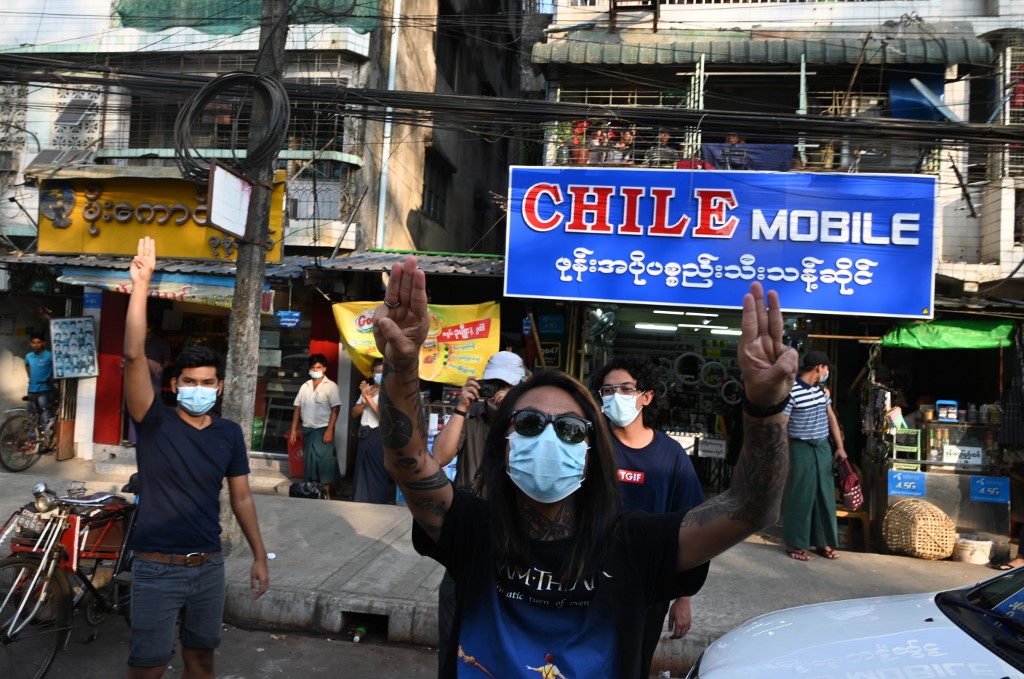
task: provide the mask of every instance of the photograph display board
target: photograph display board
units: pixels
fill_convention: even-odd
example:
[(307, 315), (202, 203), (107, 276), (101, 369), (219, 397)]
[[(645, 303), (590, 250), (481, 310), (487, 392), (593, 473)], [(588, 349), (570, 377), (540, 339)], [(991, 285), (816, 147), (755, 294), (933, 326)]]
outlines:
[(50, 326), (51, 349), (53, 357), (53, 373), (55, 379), (63, 379), (98, 376), (97, 349), (94, 322), (91, 317), (77, 317), (73, 318), (51, 319)]

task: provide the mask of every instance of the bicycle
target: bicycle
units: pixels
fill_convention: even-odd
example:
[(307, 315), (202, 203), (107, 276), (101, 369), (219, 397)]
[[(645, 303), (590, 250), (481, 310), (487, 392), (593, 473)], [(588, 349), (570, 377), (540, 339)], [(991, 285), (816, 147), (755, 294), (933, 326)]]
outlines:
[(30, 394), (22, 398), (29, 403), (27, 408), (16, 408), (5, 410), (6, 419), (0, 429), (0, 465), (12, 472), (24, 471), (33, 465), (42, 455), (56, 449), (57, 400), (53, 398), (45, 408), (38, 408), (38, 394)]
[[(137, 514), (135, 504), (121, 496), (108, 493), (85, 495), (84, 483), (75, 482), (67, 497), (60, 498), (41, 482), (33, 488), (34, 502), (14, 512), (0, 533), (0, 546), (9, 538), (9, 556), (0, 561), (0, 676), (11, 679), (43, 679), (57, 654), (66, 644), (70, 635), (74, 611), (79, 609), (93, 630), (91, 638), (96, 638), (96, 625), (119, 613), (130, 623), (130, 544)], [(121, 491), (135, 493), (135, 475)]]

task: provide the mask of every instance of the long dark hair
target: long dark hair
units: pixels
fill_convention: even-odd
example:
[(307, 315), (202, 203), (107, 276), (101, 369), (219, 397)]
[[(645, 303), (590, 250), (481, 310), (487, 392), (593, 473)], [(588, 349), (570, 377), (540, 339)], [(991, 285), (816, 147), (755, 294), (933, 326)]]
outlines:
[(586, 478), (572, 497), (575, 504), (575, 530), (569, 555), (561, 570), (560, 577), (563, 582), (573, 582), (596, 575), (613, 531), (621, 502), (614, 451), (602, 412), (585, 386), (577, 380), (558, 370), (540, 370), (512, 389), (505, 397), (495, 416), (487, 438), (481, 468), (482, 481), (492, 515), (492, 534), (499, 563), (517, 567), (528, 567), (529, 541), (529, 527), (523, 519), (518, 497), (519, 491), (506, 472), (507, 433), (510, 416), (520, 398), (531, 390), (541, 387), (553, 387), (568, 393), (581, 408), (585, 418), (594, 424), (588, 439), (589, 446)]
[(652, 361), (636, 355), (622, 355), (614, 357), (591, 376), (590, 387), (594, 394), (598, 394), (606, 377), (612, 370), (619, 369), (629, 373), (636, 383), (637, 390), (652, 392), (652, 401), (641, 410), (641, 417), (645, 427), (652, 429), (656, 428), (657, 418), (655, 388), (658, 378), (658, 374)]

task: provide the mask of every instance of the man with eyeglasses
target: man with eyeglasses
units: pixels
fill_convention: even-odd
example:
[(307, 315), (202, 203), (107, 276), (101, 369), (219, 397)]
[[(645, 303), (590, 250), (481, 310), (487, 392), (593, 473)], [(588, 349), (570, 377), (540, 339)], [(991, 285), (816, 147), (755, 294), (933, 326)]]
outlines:
[[(656, 418), (653, 389), (657, 376), (653, 363), (638, 356), (616, 356), (591, 376), (590, 386), (601, 402), (603, 412), (610, 425), (621, 487), (624, 511), (638, 510), (659, 514), (686, 511), (703, 503), (705, 498), (691, 460), (680, 444), (655, 428)], [(692, 620), (691, 597), (682, 596), (670, 604), (666, 600), (647, 609), (643, 638), (641, 676), (647, 678), (668, 613), (668, 628), (672, 639), (680, 638), (689, 632)]]
[(424, 274), (410, 255), (392, 267), (383, 302), (374, 312), (373, 333), (385, 363), (381, 394), (381, 428), (388, 471), (403, 490), (413, 520), (413, 548), (448, 568), (457, 582), (456, 616), (448, 644), (441, 651), (441, 677), (452, 678), (472, 659), (474, 671), (497, 677), (517, 676), (549, 653), (558, 659), (558, 669), (568, 677), (610, 677), (640, 679), (643, 622), (648, 607), (662, 601), (695, 594), (706, 579), (709, 560), (777, 520), (788, 463), (785, 409), (797, 367), (797, 353), (782, 342), (783, 321), (778, 295), (753, 282), (743, 300), (743, 329), (738, 351), (746, 397), (744, 446), (728, 490), (683, 514), (620, 513), (621, 500), (614, 451), (601, 410), (586, 385), (558, 370), (540, 370), (506, 394), (486, 441), (481, 476), (487, 497), (476, 497), (454, 486), (426, 449), (427, 435), (418, 380), (420, 352), (431, 324)]
[[(480, 495), (479, 476), (486, 438), (493, 423), (492, 418), (510, 389), (525, 379), (525, 366), (521, 357), (511, 351), (500, 351), (493, 355), (486, 364), (480, 381), (470, 377), (463, 387), (456, 405), (446, 425), (435, 437), (432, 449), (434, 460), (443, 467), (456, 458), (455, 486), (475, 495)], [(439, 648), (446, 645), (455, 612), (455, 581), (446, 570), (439, 589), (438, 625), (439, 631)]]

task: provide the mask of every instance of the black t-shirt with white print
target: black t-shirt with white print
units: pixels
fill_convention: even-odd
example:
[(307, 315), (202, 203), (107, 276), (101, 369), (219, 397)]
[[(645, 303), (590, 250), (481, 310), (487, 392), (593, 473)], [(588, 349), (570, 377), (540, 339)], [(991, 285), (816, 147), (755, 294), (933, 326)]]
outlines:
[(444, 564), (456, 581), (456, 613), (449, 648), (440, 650), (444, 655), (440, 677), (536, 677), (557, 676), (620, 679), (636, 677), (639, 671), (644, 614), (650, 604), (696, 593), (702, 587), (708, 571), (708, 563), (677, 575), (675, 565), (682, 512), (661, 515), (633, 512), (622, 514), (598, 576), (585, 582), (560, 583), (556, 576), (571, 541), (532, 541), (529, 569), (517, 569), (496, 563), (491, 537), (488, 504), (483, 500), (457, 490), (437, 545), (415, 524), (413, 535), (415, 550)]

